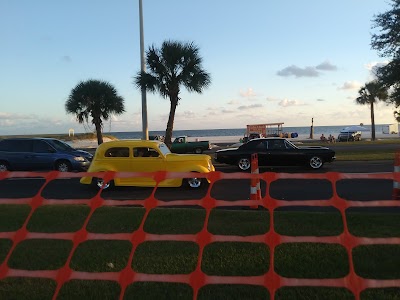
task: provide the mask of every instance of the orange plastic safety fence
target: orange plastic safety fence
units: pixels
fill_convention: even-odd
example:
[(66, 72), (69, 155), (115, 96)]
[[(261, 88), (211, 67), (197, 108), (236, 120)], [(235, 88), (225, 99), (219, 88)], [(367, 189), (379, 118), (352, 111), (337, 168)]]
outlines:
[[(48, 183), (55, 179), (88, 176), (103, 177), (106, 181), (118, 177), (152, 177), (158, 183), (167, 178), (187, 178), (194, 175), (190, 173), (169, 173), (165, 172), (147, 173), (63, 173), (53, 172), (47, 173), (3, 172), (0, 176), (0, 180), (16, 177), (43, 177), (45, 182), (34, 198), (0, 199), (0, 204), (28, 204), (32, 208), (22, 227), (18, 231), (0, 233), (0, 237), (12, 240), (13, 244), (0, 268), (0, 280), (9, 277), (29, 277), (48, 278), (56, 281), (57, 286), (53, 299), (57, 298), (59, 292), (64, 283), (72, 279), (91, 280), (110, 280), (118, 282), (121, 287), (120, 299), (122, 299), (129, 284), (140, 281), (155, 282), (175, 282), (189, 284), (193, 289), (194, 299), (197, 299), (199, 289), (208, 284), (244, 284), (259, 285), (268, 289), (272, 300), (280, 287), (297, 286), (341, 287), (350, 290), (358, 300), (362, 291), (367, 288), (386, 287), (400, 287), (400, 280), (379, 280), (362, 278), (355, 273), (351, 250), (360, 245), (383, 244), (400, 244), (400, 238), (370, 238), (356, 237), (349, 232), (345, 214), (346, 209), (350, 207), (399, 207), (399, 202), (395, 200), (369, 201), (349, 201), (339, 197), (336, 188), (337, 181), (344, 179), (371, 179), (400, 180), (400, 173), (354, 174), (347, 174), (334, 172), (313, 174), (307, 173), (290, 174), (269, 172), (258, 174), (213, 172), (206, 175), (196, 174), (196, 177), (207, 177), (211, 182), (206, 195), (198, 200), (160, 201), (155, 196), (156, 186), (148, 198), (141, 200), (103, 200), (100, 191), (92, 199), (70, 199), (62, 201), (42, 198), (41, 193)], [(297, 243), (300, 242), (341, 244), (346, 248), (350, 267), (350, 273), (343, 278), (331, 279), (306, 279), (282, 277), (274, 271), (274, 256), (275, 248), (282, 243)], [(203, 249), (212, 242), (228, 242), (242, 242), (265, 243), (270, 248), (270, 265), (268, 273), (258, 276), (209, 276), (201, 270)], [(137, 246), (146, 241), (167, 241), (189, 241), (197, 243), (199, 247), (199, 258), (195, 271), (188, 275), (147, 274), (136, 272), (130, 267)], [(274, 231), (274, 210), (279, 207), (296, 205), (307, 206), (333, 206), (340, 211), (344, 225), (344, 232), (337, 236), (283, 236)], [(109, 240), (126, 240), (131, 242), (133, 246), (126, 266), (121, 272), (110, 272), (92, 273), (76, 271), (70, 268), (70, 262), (76, 248), (84, 241), (100, 239)], [(215, 235), (206, 230), (211, 210), (216, 207), (261, 205), (270, 212), (270, 230), (264, 234), (253, 236), (235, 236)], [(73, 241), (73, 247), (64, 266), (57, 270), (44, 270), (36, 271), (16, 269), (8, 267), (8, 261), (15, 248), (21, 241), (34, 238), (47, 239), (65, 239)], [(150, 211), (155, 207), (184, 205), (202, 206), (206, 211), (205, 224), (198, 234), (176, 234), (162, 235), (145, 233), (143, 226)], [(43, 233), (29, 232), (26, 227), (32, 215), (38, 207), (51, 204), (84, 204), (90, 207), (90, 212), (80, 230), (72, 233)], [(142, 205), (146, 211), (140, 227), (132, 233), (101, 234), (87, 232), (86, 226), (94, 211), (101, 206), (126, 206), (129, 205)], [(269, 189), (270, 183), (280, 179), (320, 179), (329, 180), (332, 185), (333, 195), (329, 200), (295, 200), (287, 201), (274, 199), (270, 196)], [(255, 179), (267, 181), (267, 185), (264, 197), (260, 200), (227, 201), (214, 199), (209, 193), (216, 181), (223, 179)]]

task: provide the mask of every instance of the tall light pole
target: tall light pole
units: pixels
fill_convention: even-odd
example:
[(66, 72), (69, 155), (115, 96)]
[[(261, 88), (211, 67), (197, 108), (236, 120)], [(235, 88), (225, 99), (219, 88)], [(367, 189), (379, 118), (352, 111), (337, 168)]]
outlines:
[[(146, 90), (143, 86), (141, 90), (142, 96), (142, 138), (143, 140), (147, 140), (149, 139), (148, 130), (147, 111), (147, 107)], [(146, 71), (145, 63), (144, 44), (143, 23), (143, 15), (142, 0), (139, 0), (139, 8), (140, 30), (140, 44), (141, 66), (141, 71), (142, 73)]]
[(310, 132), (310, 139), (313, 139), (314, 137), (314, 130), (313, 119), (312, 117)]

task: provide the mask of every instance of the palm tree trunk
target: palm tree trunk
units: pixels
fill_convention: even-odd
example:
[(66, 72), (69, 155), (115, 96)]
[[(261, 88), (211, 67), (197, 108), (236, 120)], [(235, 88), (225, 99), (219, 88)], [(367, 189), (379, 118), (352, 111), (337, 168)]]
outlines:
[(95, 130), (96, 128), (96, 133), (98, 144), (99, 145), (103, 143), (103, 139), (101, 130), (102, 128), (101, 119), (100, 121), (96, 118), (95, 120), (94, 118)]
[(374, 141), (375, 141), (375, 129), (374, 112), (374, 102), (371, 102), (371, 140)]
[(170, 148), (172, 141), (171, 142), (172, 136), (174, 123), (174, 119), (177, 105), (178, 102), (175, 98), (174, 100), (171, 96), (170, 101), (171, 105), (170, 106), (170, 111), (167, 126), (165, 137), (164, 141), (166, 145)]

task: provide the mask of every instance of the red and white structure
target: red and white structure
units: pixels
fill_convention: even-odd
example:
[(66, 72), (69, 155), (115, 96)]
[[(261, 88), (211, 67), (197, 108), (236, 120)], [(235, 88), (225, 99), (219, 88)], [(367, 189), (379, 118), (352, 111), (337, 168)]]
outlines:
[[(258, 178), (251, 178), (250, 195), (250, 200), (261, 200), (261, 196), (260, 179)], [(259, 174), (258, 157), (257, 153), (255, 153), (251, 155), (251, 174)], [(253, 205), (250, 207), (255, 208), (259, 207), (257, 206), (259, 205)]]

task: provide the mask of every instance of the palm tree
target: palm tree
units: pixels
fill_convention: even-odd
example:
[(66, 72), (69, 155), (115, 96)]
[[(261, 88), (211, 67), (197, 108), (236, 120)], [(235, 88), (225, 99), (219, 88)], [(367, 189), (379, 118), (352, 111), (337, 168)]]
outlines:
[(124, 104), (124, 99), (118, 95), (116, 89), (108, 82), (96, 80), (80, 81), (72, 90), (65, 104), (65, 108), (68, 114), (69, 113), (75, 114), (78, 122), (81, 123), (88, 122), (90, 116), (92, 124), (94, 124), (96, 132), (98, 144), (99, 146), (103, 141), (102, 132), (103, 120), (108, 120), (112, 114), (120, 115), (125, 111)]
[(370, 82), (365, 84), (366, 85), (359, 90), (360, 97), (356, 98), (356, 103), (362, 105), (370, 105), (371, 119), (371, 140), (374, 141), (375, 139), (375, 130), (374, 109), (374, 105), (378, 100), (382, 101), (386, 101), (388, 98), (388, 92), (386, 88), (380, 83), (376, 80)]
[(169, 98), (170, 102), (170, 109), (165, 138), (165, 143), (170, 147), (171, 141), (174, 123), (175, 112), (180, 99), (180, 87), (183, 86), (189, 91), (193, 91), (198, 93), (202, 93), (203, 89), (209, 86), (210, 82), (210, 75), (202, 69), (202, 59), (199, 55), (199, 48), (192, 43), (182, 43), (174, 41), (164, 41), (160, 49), (155, 48), (153, 44), (146, 53), (146, 65), (149, 72), (139, 72), (135, 78), (135, 84), (137, 88), (144, 89), (154, 93), (158, 91), (163, 98)]

